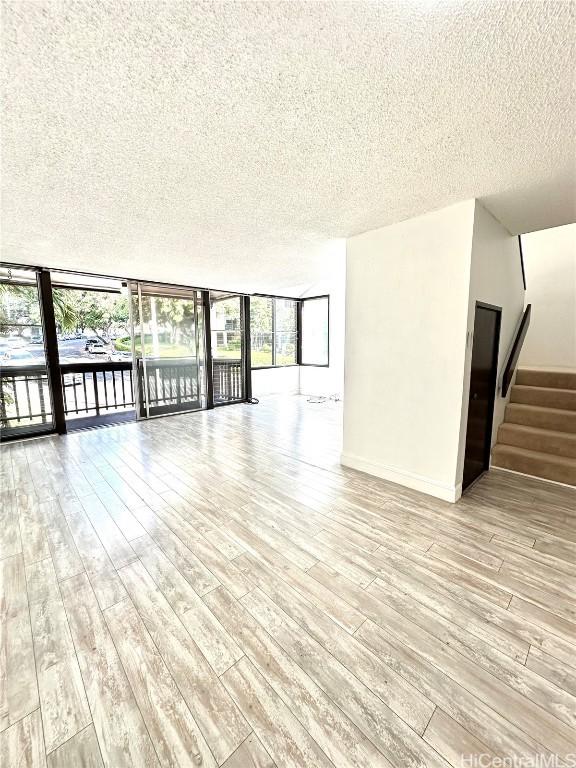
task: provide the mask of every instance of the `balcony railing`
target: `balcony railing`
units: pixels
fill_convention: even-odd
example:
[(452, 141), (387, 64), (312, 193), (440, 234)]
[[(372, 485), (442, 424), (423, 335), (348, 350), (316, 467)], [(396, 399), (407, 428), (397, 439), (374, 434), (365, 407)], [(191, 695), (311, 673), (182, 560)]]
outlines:
[(28, 427), (50, 428), (52, 424), (52, 408), (46, 365), (35, 365), (31, 366), (13, 367), (3, 366), (0, 372), (0, 420), (3, 432), (8, 435), (13, 430)]
[(213, 359), (213, 378), (214, 400), (214, 404), (221, 404), (229, 402), (235, 402), (243, 399), (242, 361), (233, 359)]
[(132, 367), (130, 360), (120, 362), (98, 362), (62, 364), (61, 369), (64, 409), (67, 417), (96, 416), (114, 411), (132, 410), (135, 406)]
[[(201, 407), (198, 363), (196, 358), (181, 358), (147, 359), (144, 364), (140, 357), (137, 361), (140, 386), (147, 395), (149, 406), (149, 414), (154, 415), (191, 410)], [(141, 411), (142, 415), (146, 415), (146, 408), (142, 403)]]
[[(132, 370), (132, 363), (128, 362), (91, 362), (60, 365), (65, 416), (69, 418), (86, 417), (99, 417), (109, 413), (133, 410), (135, 406)], [(46, 365), (32, 365), (17, 367), (4, 366), (0, 374), (0, 419), (3, 431), (8, 436), (15, 430), (20, 432), (24, 428), (46, 425), (49, 429), (52, 424), (52, 407)]]
[[(128, 361), (116, 362), (67, 363), (60, 365), (65, 416), (69, 419), (88, 417), (103, 417), (107, 414), (132, 411), (135, 407), (135, 393), (132, 362)], [(44, 364), (18, 367), (4, 366), (0, 373), (0, 420), (4, 434), (8, 435), (13, 431), (21, 432), (24, 427), (52, 426), (52, 407), (47, 370)], [(158, 359), (146, 361), (146, 384), (150, 415), (200, 409), (202, 400), (197, 359)], [(243, 396), (242, 360), (219, 359), (213, 361), (214, 402), (218, 404), (241, 401)], [(144, 364), (138, 358), (137, 367), (140, 386), (144, 392)], [(144, 406), (141, 415), (146, 415)]]

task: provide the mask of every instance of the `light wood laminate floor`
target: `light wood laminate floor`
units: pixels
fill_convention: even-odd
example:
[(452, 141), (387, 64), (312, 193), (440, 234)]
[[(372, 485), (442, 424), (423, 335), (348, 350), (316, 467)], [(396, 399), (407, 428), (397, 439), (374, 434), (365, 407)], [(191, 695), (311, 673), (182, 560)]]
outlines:
[(0, 763), (2, 767), (47, 766), (54, 768), (148, 766), (302, 767), (461, 766), (461, 754), (494, 757), (558, 755), (567, 766), (576, 746), (576, 497), (570, 489), (501, 472), (491, 471), (455, 506), (339, 466), (341, 409), (335, 404), (308, 404), (304, 397), (271, 398), (255, 406), (243, 405), (2, 446), (0, 708)]

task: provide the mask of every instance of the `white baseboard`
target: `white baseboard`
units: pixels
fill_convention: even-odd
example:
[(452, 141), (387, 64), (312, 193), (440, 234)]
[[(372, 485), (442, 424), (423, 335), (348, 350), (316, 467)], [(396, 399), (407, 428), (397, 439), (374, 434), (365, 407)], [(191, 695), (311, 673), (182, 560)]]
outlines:
[(462, 483), (452, 486), (443, 484), (429, 478), (375, 462), (344, 452), (341, 455), (341, 464), (366, 473), (432, 496), (453, 503), (459, 499), (462, 493)]

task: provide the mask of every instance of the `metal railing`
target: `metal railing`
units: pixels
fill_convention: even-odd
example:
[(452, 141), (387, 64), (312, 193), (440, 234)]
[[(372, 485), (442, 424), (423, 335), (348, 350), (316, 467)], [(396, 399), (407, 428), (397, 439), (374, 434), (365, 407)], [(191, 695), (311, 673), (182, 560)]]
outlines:
[(34, 365), (17, 367), (3, 366), (0, 372), (0, 420), (2, 428), (7, 432), (14, 428), (36, 425), (52, 425), (52, 408), (47, 370), (45, 365)]
[(213, 375), (214, 403), (218, 404), (242, 400), (244, 396), (243, 392), (242, 361), (234, 359), (213, 359)]
[(99, 362), (64, 364), (60, 366), (61, 370), (63, 397), (66, 417), (88, 415), (99, 416), (102, 412), (121, 411), (133, 409), (135, 405), (132, 368), (132, 363), (128, 361), (122, 362)]
[[(60, 366), (65, 416), (69, 418), (88, 416), (96, 417), (109, 413), (135, 409), (135, 392), (132, 363), (128, 361), (118, 362), (102, 362), (64, 364)], [(0, 420), (3, 430), (8, 434), (12, 429), (19, 430), (24, 426), (52, 425), (52, 408), (48, 375), (45, 364), (16, 367), (4, 366), (0, 372)], [(167, 359), (147, 360), (145, 367), (139, 358), (137, 364), (140, 388), (147, 393), (150, 413), (155, 414), (183, 411), (201, 407), (201, 395), (197, 359)], [(244, 397), (242, 360), (219, 359), (213, 361), (214, 403), (219, 404), (240, 401)], [(141, 414), (146, 415), (144, 405)]]
[[(88, 362), (60, 365), (65, 417), (99, 416), (105, 413), (132, 410), (135, 406), (132, 369), (131, 362)], [(7, 435), (12, 429), (20, 429), (27, 426), (52, 424), (52, 407), (47, 369), (44, 364), (18, 367), (3, 366), (0, 376), (0, 421)]]
[[(146, 359), (145, 365), (140, 357), (137, 361), (139, 379), (141, 391), (147, 396), (150, 414), (172, 413), (180, 411), (191, 410), (201, 407), (198, 363), (196, 358), (180, 358)], [(144, 403), (146, 398), (142, 397), (141, 415), (146, 415), (146, 409)]]

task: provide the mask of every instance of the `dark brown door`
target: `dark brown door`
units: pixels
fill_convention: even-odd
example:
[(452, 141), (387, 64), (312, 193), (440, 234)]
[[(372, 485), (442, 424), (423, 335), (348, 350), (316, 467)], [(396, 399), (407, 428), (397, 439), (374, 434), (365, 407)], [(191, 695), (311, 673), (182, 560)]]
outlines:
[(501, 312), (499, 308), (476, 303), (470, 381), (470, 388), (463, 479), (463, 488), (467, 487), (489, 467), (492, 427), (496, 384)]

